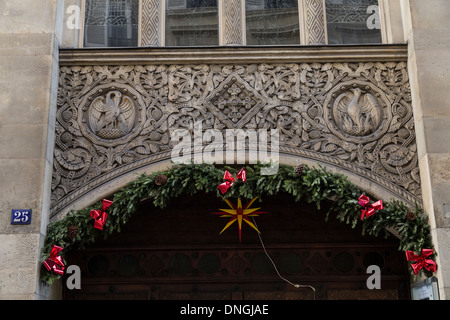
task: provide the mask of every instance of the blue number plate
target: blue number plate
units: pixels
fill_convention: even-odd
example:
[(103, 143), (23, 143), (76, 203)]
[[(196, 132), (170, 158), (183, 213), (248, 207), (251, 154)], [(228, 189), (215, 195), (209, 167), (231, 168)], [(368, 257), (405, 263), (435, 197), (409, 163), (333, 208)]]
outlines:
[(13, 209), (11, 215), (11, 224), (16, 225), (21, 225), (30, 224), (31, 222), (31, 218), (32, 210), (30, 209)]

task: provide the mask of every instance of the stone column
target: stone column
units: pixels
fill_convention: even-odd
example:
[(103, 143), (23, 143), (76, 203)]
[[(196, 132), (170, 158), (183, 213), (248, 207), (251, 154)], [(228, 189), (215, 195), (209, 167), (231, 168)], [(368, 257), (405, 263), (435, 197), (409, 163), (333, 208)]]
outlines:
[(326, 44), (327, 40), (325, 10), (325, 0), (300, 0), (299, 3), (300, 20), (301, 44), (307, 45), (320, 44)]
[(437, 260), (438, 268), (437, 275), (439, 283), (441, 299), (450, 299), (450, 293), (450, 89), (450, 0), (402, 0), (401, 4), (404, 24), (404, 35), (409, 44), (409, 55), (408, 60), (417, 139), (419, 162), (423, 192), (424, 209), (428, 214), (436, 249), (438, 253)]
[(164, 3), (159, 0), (142, 0), (141, 17), (141, 46), (154, 46), (156, 47), (161, 46), (161, 17), (162, 17), (161, 13), (163, 10)]
[[(49, 298), (40, 289), (39, 273), (41, 266), (39, 262), (40, 251), (47, 225), (50, 199), (55, 116), (58, 81), (58, 49), (61, 37), (60, 31), (63, 21), (63, 1), (53, 0), (2, 0), (0, 4), (0, 102), (0, 258), (0, 299), (28, 299)], [(32, 219), (30, 225), (11, 225), (11, 209), (32, 209)]]
[(220, 45), (228, 46), (237, 45), (244, 45), (245, 31), (243, 27), (245, 19), (244, 13), (245, 11), (244, 7), (246, 2), (239, 0), (224, 0), (219, 2), (219, 9), (220, 39), (219, 41)]

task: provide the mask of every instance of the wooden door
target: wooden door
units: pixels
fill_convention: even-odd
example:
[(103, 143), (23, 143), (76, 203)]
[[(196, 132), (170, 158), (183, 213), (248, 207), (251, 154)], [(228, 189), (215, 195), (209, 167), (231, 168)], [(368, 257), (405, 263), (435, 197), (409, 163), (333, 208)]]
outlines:
[[(135, 299), (206, 300), (225, 299), (229, 300), (352, 299), (409, 299), (409, 276), (404, 255), (398, 251), (398, 240), (394, 237), (385, 238), (363, 237), (359, 228), (352, 229), (332, 217), (325, 223), (326, 207), (319, 211), (313, 206), (303, 203), (294, 203), (288, 194), (265, 198), (258, 206), (270, 213), (255, 218), (270, 260), (264, 250), (256, 232), (248, 226), (243, 226), (241, 244), (238, 238), (237, 224), (218, 235), (228, 220), (210, 213), (226, 207), (220, 198), (203, 194), (196, 197), (179, 198), (166, 209), (155, 209), (150, 203), (143, 203), (120, 233), (112, 235), (106, 240), (100, 239), (90, 249), (71, 251), (67, 257), (68, 263), (79, 265), (82, 271), (82, 290), (64, 290), (64, 299)], [(378, 265), (381, 269), (381, 290), (369, 290), (366, 285), (367, 277), (366, 270), (369, 265)], [(274, 268), (272, 260), (283, 277), (294, 283), (313, 286), (315, 291), (308, 287), (296, 288), (279, 277)]]

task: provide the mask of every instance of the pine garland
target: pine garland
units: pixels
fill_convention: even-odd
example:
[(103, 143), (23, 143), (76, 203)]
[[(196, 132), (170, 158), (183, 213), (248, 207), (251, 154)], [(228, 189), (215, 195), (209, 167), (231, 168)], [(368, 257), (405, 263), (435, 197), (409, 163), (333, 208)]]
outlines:
[[(259, 164), (246, 167), (247, 179), (245, 183), (237, 182), (222, 196), (217, 187), (223, 180), (224, 170), (229, 170), (235, 177), (238, 170), (230, 167), (219, 168), (210, 164), (188, 164), (173, 167), (163, 172), (155, 172), (149, 175), (142, 175), (114, 194), (112, 206), (107, 211), (109, 215), (102, 231), (95, 229), (90, 214), (90, 210), (97, 210), (102, 207), (101, 202), (80, 210), (72, 211), (62, 219), (49, 224), (41, 258), (41, 262), (48, 258), (53, 244), (63, 247), (65, 252), (74, 248), (83, 248), (95, 242), (96, 238), (118, 232), (136, 210), (140, 202), (145, 199), (153, 199), (153, 206), (161, 208), (167, 207), (172, 199), (184, 195), (192, 196), (198, 192), (214, 193), (225, 198), (238, 197), (251, 199), (257, 196), (262, 197), (283, 192), (290, 194), (295, 202), (302, 201), (315, 204), (319, 210), (323, 201), (330, 200), (332, 205), (325, 218), (328, 219), (330, 212), (336, 212), (338, 220), (354, 227), (362, 222), (362, 233), (377, 236), (382, 232), (388, 235), (387, 227), (396, 230), (400, 235), (399, 251), (411, 250), (420, 253), (422, 248), (433, 248), (428, 219), (420, 207), (408, 208), (403, 202), (396, 200), (390, 202), (384, 201), (384, 209), (376, 214), (361, 221), (361, 207), (358, 203), (358, 198), (363, 193), (342, 174), (330, 172), (323, 167), (316, 168), (303, 165), (301, 176), (289, 165), (280, 165), (277, 173), (273, 175), (260, 175), (260, 171), (264, 166)], [(41, 280), (50, 285), (59, 275), (42, 268)], [(72, 226), (77, 230), (75, 236), (69, 236), (68, 231)], [(161, 175), (166, 176), (161, 184)], [(409, 218), (412, 212), (414, 219)], [(428, 271), (423, 270), (428, 277)]]

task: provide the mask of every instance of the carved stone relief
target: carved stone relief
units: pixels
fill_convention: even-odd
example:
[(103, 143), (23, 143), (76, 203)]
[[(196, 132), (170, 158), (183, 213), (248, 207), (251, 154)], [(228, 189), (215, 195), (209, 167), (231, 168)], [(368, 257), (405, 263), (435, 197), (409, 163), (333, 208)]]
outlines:
[(62, 66), (60, 71), (52, 193), (52, 209), (54, 213), (90, 190), (119, 176), (162, 159), (170, 159), (170, 131), (179, 128), (192, 129), (194, 121), (201, 121), (204, 129), (214, 128), (219, 130), (240, 128), (255, 129), (278, 129), (280, 134), (280, 152), (339, 166), (374, 181), (410, 202), (420, 201), (420, 184), (410, 91), (405, 62), (355, 63), (252, 64), (247, 65), (157, 65), (113, 66)]
[(303, 14), (305, 33), (306, 35), (305, 44), (325, 44), (326, 42), (324, 7), (324, 0), (303, 0), (302, 2), (304, 14)]
[(223, 26), (224, 30), (223, 35), (224, 39), (223, 41), (223, 45), (243, 45), (242, 23), (241, 0), (224, 0), (223, 2), (224, 10)]
[(142, 46), (160, 46), (159, 32), (160, 26), (160, 15), (161, 9), (159, 0), (142, 0), (141, 21), (142, 21), (141, 32), (141, 36)]

